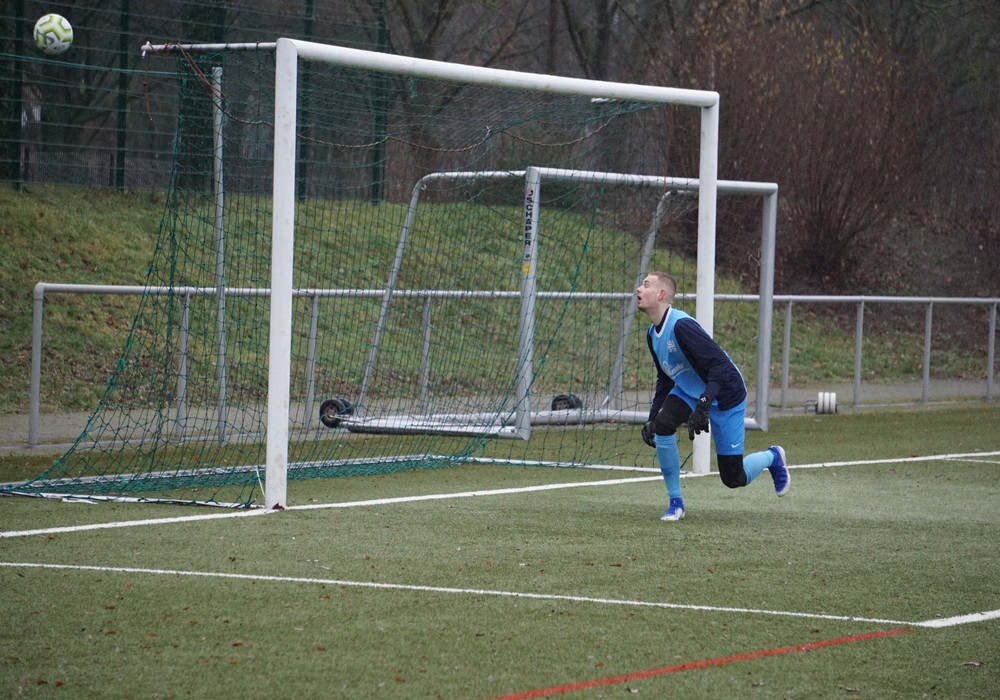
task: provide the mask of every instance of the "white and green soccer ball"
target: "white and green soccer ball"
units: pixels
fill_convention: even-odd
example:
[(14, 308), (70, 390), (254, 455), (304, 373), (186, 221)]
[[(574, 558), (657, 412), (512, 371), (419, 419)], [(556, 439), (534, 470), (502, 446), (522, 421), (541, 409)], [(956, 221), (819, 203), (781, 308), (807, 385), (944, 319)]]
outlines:
[(37, 21), (34, 27), (34, 40), (37, 47), (44, 53), (50, 55), (58, 55), (68, 51), (73, 41), (73, 29), (69, 21), (59, 14), (50, 13), (43, 16)]

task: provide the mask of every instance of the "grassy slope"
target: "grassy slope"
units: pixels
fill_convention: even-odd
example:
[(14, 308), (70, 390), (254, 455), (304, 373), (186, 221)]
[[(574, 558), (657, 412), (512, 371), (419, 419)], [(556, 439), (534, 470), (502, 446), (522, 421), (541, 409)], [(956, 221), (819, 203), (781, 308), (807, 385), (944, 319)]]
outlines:
[[(0, 371), (0, 413), (25, 412), (30, 368), (33, 288), (39, 282), (102, 284), (143, 284), (163, 207), (160, 196), (149, 194), (119, 194), (103, 191), (29, 186), (19, 192), (0, 187), (0, 237), (5, 243), (0, 249), (0, 354), (5, 358)], [(46, 363), (47, 386), (59, 386), (58, 394), (44, 396), (44, 404), (69, 409), (92, 408), (101, 393), (130, 326), (138, 297), (88, 297), (56, 295), (46, 299), (44, 357), (59, 360)]]

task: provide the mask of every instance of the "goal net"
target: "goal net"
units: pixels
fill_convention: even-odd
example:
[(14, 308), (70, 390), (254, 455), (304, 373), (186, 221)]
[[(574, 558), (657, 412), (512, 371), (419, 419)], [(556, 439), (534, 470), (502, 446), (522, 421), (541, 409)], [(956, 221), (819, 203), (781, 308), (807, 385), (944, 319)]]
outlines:
[[(150, 62), (177, 64), (174, 76), (151, 71), (150, 99), (175, 100), (178, 126), (171, 184), (142, 302), (108, 389), (80, 438), (51, 468), (16, 492), (271, 507), (307, 499), (307, 489), (288, 495), (288, 481), (451, 465), (474, 459), (525, 464), (655, 466), (654, 454), (638, 439), (636, 423), (644, 422), (655, 378), (644, 335), (648, 322), (635, 316), (634, 287), (647, 270), (667, 270), (680, 281), (679, 303), (718, 334), (753, 386), (759, 368), (760, 303), (730, 283), (719, 282), (734, 302), (714, 306), (716, 194), (747, 194), (764, 201), (765, 232), (774, 186), (717, 182), (715, 166), (716, 97), (713, 93), (558, 78), (431, 62), (281, 39), (276, 45), (148, 48)], [(766, 419), (766, 399), (750, 420)]]

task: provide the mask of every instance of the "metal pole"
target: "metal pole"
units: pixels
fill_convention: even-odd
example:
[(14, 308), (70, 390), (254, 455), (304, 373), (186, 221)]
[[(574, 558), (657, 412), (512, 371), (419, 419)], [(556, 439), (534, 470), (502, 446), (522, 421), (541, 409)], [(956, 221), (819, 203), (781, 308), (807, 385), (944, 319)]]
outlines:
[(29, 447), (34, 447), (38, 445), (39, 420), (40, 408), (40, 386), (42, 347), (43, 312), (44, 300), (44, 283), (37, 283), (34, 289), (33, 302), (32, 343), (29, 400), (29, 419), (28, 442)]
[(181, 312), (178, 335), (178, 358), (176, 400), (175, 435), (178, 439), (183, 438), (186, 429), (187, 411), (187, 399), (186, 392), (188, 373), (188, 352), (190, 305), (191, 296), (189, 292), (181, 295)]
[(386, 325), (392, 296), (396, 282), (400, 273), (408, 236), (415, 218), (420, 192), (426, 185), (427, 175), (418, 181), (413, 187), (409, 204), (403, 223), (389, 275), (383, 295), (372, 343), (366, 363), (360, 389), (358, 400), (355, 404), (355, 411), (360, 412), (363, 408), (368, 388), (380, 348), (381, 338)]
[(276, 44), (273, 203), (271, 253), (271, 303), (270, 312), (265, 507), (269, 509), (283, 509), (287, 500), (287, 481), (292, 328), (292, 297), (295, 209), (296, 125), (298, 57), (295, 45), (291, 40), (281, 39)]
[(997, 319), (997, 303), (991, 304), (987, 358), (986, 401), (993, 401), (995, 354)]
[(227, 420), (227, 364), (226, 305), (225, 246), (225, 230), (224, 226), (225, 206), (223, 143), (223, 107), (221, 103), (223, 69), (215, 66), (212, 70), (212, 82), (216, 92), (213, 101), (213, 130), (214, 136), (213, 181), (215, 193), (215, 215), (216, 261), (215, 280), (217, 308), (217, 359), (216, 370), (218, 390), (217, 409), (217, 431), (220, 444), (225, 443)]
[(777, 192), (764, 196), (762, 211), (762, 250), (759, 289), (758, 316), (758, 340), (757, 367), (755, 393), (755, 416), (758, 427), (766, 432), (769, 422), (769, 395), (773, 313), (773, 296), (776, 238), (777, 204)]
[(793, 301), (790, 298), (786, 303), (784, 324), (782, 362), (781, 399), (781, 408), (784, 409), (788, 408), (787, 400), (790, 366), (790, 350)]
[(860, 406), (861, 396), (862, 362), (863, 332), (865, 303), (862, 299), (858, 304), (856, 314), (856, 329), (854, 371), (853, 400), (853, 406)]
[(931, 301), (926, 305), (925, 318), (925, 335), (923, 361), (922, 384), (922, 403), (926, 404), (929, 400), (930, 362), (931, 356), (932, 323), (933, 307), (934, 303)]
[[(388, 79), (385, 73), (377, 73), (373, 78), (373, 144), (371, 160), (371, 203), (374, 205), (382, 202), (385, 176), (385, 143), (388, 125)], [(380, 0), (377, 12), (377, 51), (389, 54), (391, 49), (388, 25), (386, 19), (386, 0)]]
[(356, 413), (360, 413), (363, 409), (368, 389), (380, 349), (381, 338), (385, 329), (391, 301), (400, 272), (409, 234), (415, 219), (421, 191), (426, 188), (428, 183), (436, 180), (463, 179), (471, 180), (483, 178), (498, 179), (506, 179), (523, 176), (525, 171), (499, 171), (453, 172), (444, 171), (425, 175), (414, 185), (397, 244), (395, 255), (383, 295), (372, 343), (366, 362), (358, 399), (354, 405)]
[[(309, 155), (311, 139), (308, 131), (312, 120), (310, 108), (311, 96), (311, 83), (312, 75), (310, 71), (304, 71), (300, 77), (299, 104), (301, 128), (305, 137), (298, 144), (298, 166), (296, 174), (296, 192), (299, 202), (307, 198), (308, 170), (310, 163)], [(314, 8), (314, 0), (306, 0), (303, 32), (306, 40), (313, 40)]]
[(530, 397), (533, 380), (533, 348), (536, 298), (537, 290), (538, 232), (541, 177), (537, 168), (530, 167), (526, 170), (522, 238), (523, 242), (521, 296), (517, 361), (516, 417), (515, 422), (518, 435), (525, 440), (529, 439), (531, 431)]
[(310, 327), (307, 348), (307, 378), (305, 412), (302, 421), (303, 426), (308, 428), (315, 419), (314, 414), (316, 375), (316, 350), (318, 329), (319, 303), (319, 295), (313, 294), (310, 301)]
[(993, 364), (996, 359), (997, 337), (997, 306), (995, 302), (990, 308), (990, 337), (986, 344), (986, 401), (993, 401)]
[[(698, 247), (696, 271), (697, 283), (696, 318), (710, 336), (714, 336), (714, 315), (716, 228), (719, 116), (719, 104), (715, 101), (712, 105), (703, 106), (701, 112), (701, 141), (699, 175)], [(692, 461), (692, 471), (697, 474), (707, 474), (710, 470), (710, 458), (711, 438), (707, 432), (696, 436), (693, 446)]]
[[(628, 339), (636, 313), (637, 298), (632, 294), (627, 306), (622, 309), (622, 323), (618, 349), (613, 368), (608, 394), (612, 408), (621, 409), (622, 400), (624, 367), (624, 356), (627, 349)], [(650, 227), (646, 236), (636, 280), (635, 287), (639, 286), (648, 273), (648, 268), (654, 247), (657, 233), (667, 213), (668, 200), (675, 192), (668, 190), (659, 198)]]
[(426, 296), (424, 302), (422, 316), (422, 337), (418, 410), (426, 412), (428, 406), (430, 362), (431, 332), (431, 309), (432, 301), (431, 296)]
[(129, 31), (129, 0), (121, 0), (119, 11), (119, 44), (118, 49), (119, 55), (118, 68), (119, 72), (117, 94), (116, 121), (116, 140), (114, 186), (119, 191), (125, 191), (126, 159), (128, 154), (127, 139), (128, 93), (129, 74), (128, 67), (132, 37)]
[(619, 311), (619, 348), (615, 360), (612, 378), (605, 403), (615, 410), (621, 410), (623, 404), (624, 366), (624, 355), (627, 348), (627, 341), (634, 316), (634, 310), (630, 313), (630, 306), (635, 303), (622, 298), (618, 303)]

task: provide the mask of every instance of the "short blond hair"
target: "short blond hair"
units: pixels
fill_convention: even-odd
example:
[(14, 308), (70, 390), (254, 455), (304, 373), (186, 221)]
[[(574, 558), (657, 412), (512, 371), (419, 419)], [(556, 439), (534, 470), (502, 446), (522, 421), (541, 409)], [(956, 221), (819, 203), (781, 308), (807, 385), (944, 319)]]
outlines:
[(667, 292), (668, 301), (672, 303), (677, 291), (677, 284), (675, 278), (666, 272), (658, 271), (653, 271), (647, 274), (649, 276), (657, 278)]

